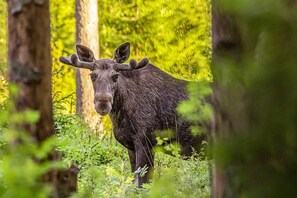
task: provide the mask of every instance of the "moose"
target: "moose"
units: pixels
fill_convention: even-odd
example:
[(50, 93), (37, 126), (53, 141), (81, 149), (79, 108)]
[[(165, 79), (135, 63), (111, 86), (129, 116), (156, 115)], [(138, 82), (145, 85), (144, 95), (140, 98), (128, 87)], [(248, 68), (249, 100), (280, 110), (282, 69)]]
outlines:
[[(190, 156), (194, 149), (199, 149), (201, 142), (205, 139), (205, 135), (192, 136), (190, 129), (190, 123), (184, 120), (178, 113), (176, 109), (180, 102), (188, 99), (187, 87), (187, 81), (178, 79), (161, 70), (149, 62), (147, 58), (142, 59), (138, 64), (134, 59), (130, 60), (129, 64), (124, 64), (128, 59), (130, 55), (130, 42), (122, 43), (115, 51), (113, 59), (104, 59), (96, 60), (91, 50), (83, 45), (76, 45), (77, 54), (73, 54), (69, 57), (60, 57), (60, 62), (79, 68), (89, 69), (91, 71), (90, 76), (93, 84), (94, 92), (94, 102), (95, 110), (102, 116), (109, 114), (112, 124), (114, 136), (118, 142), (128, 149), (128, 153), (132, 170), (135, 174), (134, 182), (138, 188), (144, 183), (148, 182), (152, 174), (154, 163), (154, 154), (153, 149), (157, 144), (156, 135), (156, 131), (162, 131), (169, 130), (173, 133), (164, 144), (172, 142), (178, 142), (181, 147), (181, 156)], [(142, 177), (138, 170), (143, 167), (147, 167), (147, 171)]]

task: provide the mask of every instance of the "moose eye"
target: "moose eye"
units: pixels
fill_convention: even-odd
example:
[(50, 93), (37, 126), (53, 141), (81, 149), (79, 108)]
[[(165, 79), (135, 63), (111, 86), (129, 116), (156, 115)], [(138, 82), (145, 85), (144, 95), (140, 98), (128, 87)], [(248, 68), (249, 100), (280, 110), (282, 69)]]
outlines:
[(97, 76), (97, 74), (91, 73), (90, 76), (92, 81), (94, 82), (96, 80)]
[(119, 74), (113, 74), (115, 75), (111, 75), (113, 76), (111, 77), (113, 81), (113, 82), (117, 82)]

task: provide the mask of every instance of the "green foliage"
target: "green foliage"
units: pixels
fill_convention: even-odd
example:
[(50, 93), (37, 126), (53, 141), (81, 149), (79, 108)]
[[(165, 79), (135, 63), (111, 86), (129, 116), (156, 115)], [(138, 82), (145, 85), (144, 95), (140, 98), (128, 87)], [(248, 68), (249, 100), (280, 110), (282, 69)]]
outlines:
[(90, 129), (87, 126), (81, 119), (74, 115), (70, 115), (56, 114), (55, 119), (55, 124), (56, 134), (59, 139), (64, 140), (61, 142), (64, 142), (60, 149), (62, 152), (64, 157), (73, 161), (80, 166), (85, 166), (90, 167), (93, 165), (98, 165), (105, 164), (111, 161), (114, 155), (121, 151), (115, 149), (111, 150), (112, 145), (107, 142), (99, 140), (99, 137), (92, 133)]
[[(0, 33), (0, 85), (1, 85), (3, 78), (2, 76), (5, 76), (6, 67), (7, 57), (6, 59), (7, 53), (7, 46), (6, 48), (7, 42), (7, 28), (3, 28), (7, 26), (6, 22), (7, 12), (7, 6), (5, 2), (6, 1), (1, 1), (0, 4), (0, 28), (1, 26)], [(1, 103), (1, 99), (0, 101)]]
[[(99, 17), (100, 49), (101, 57), (112, 57), (114, 49), (122, 42), (129, 41), (132, 43), (132, 58), (138, 59), (148, 56), (151, 62), (177, 77), (192, 80), (210, 80), (212, 79), (209, 67), (211, 55), (210, 24), (210, 1), (199, 0), (157, 1), (143, 1), (138, 0), (126, 1), (108, 1), (104, 0), (99, 2)], [(59, 0), (55, 1), (50, 1), (51, 25), (51, 39), (53, 71), (53, 86), (54, 100), (60, 100), (71, 95), (74, 98), (75, 84), (74, 69), (68, 66), (61, 64), (57, 59), (62, 55), (68, 55), (74, 52), (75, 36), (75, 4), (74, 0), (70, 0), (62, 1)], [(0, 65), (1, 73), (0, 78), (1, 84), (5, 82), (3, 76), (5, 72), (7, 46), (6, 45), (6, 28), (0, 29), (0, 61)], [(0, 21), (1, 27), (6, 27), (6, 2), (0, 1)], [(69, 103), (66, 107), (65, 112), (73, 112), (75, 103)]]
[(101, 57), (112, 57), (114, 49), (121, 43), (129, 40), (132, 44), (132, 57), (139, 59), (148, 56), (153, 64), (180, 78), (195, 80), (211, 80), (211, 76), (209, 67), (211, 54), (210, 25), (210, 1), (199, 0), (157, 1), (141, 1), (137, 0), (127, 1), (99, 1), (99, 13), (100, 47)]
[(52, 52), (51, 50), (52, 58), (52, 66), (53, 76), (52, 80), (53, 86), (53, 98), (55, 102), (62, 100), (68, 97), (72, 97), (74, 100), (66, 100), (70, 102), (64, 105), (65, 109), (63, 111), (67, 113), (71, 113), (75, 111), (75, 78), (74, 69), (59, 62), (59, 56), (67, 56), (74, 52), (75, 36), (75, 0), (64, 0), (62, 1), (50, 1), (51, 25), (51, 44)]
[(191, 130), (194, 135), (198, 135), (200, 133), (206, 133), (206, 127), (208, 122), (209, 124), (212, 114), (212, 110), (210, 105), (207, 100), (207, 98), (212, 92), (208, 82), (204, 81), (200, 81), (202, 82), (195, 82), (189, 83), (188, 88), (189, 96), (189, 100), (185, 101), (184, 101), (179, 105), (177, 109), (179, 113), (183, 116), (191, 123), (192, 123), (191, 128)]
[(7, 28), (3, 28), (7, 26), (6, 22), (7, 12), (7, 8), (6, 10), (7, 5), (6, 5), (5, 1), (0, 1), (0, 46), (0, 104), (2, 104), (7, 100), (8, 94), (7, 87), (7, 83), (5, 79), (6, 73), (7, 53)]
[(210, 197), (210, 191), (209, 168), (209, 164), (208, 160), (203, 160), (196, 156), (194, 156), (187, 160), (182, 160), (179, 158), (166, 155), (162, 153), (157, 153), (156, 158), (156, 168), (154, 176), (153, 182), (144, 186), (149, 189), (145, 197), (152, 197), (150, 198), (159, 197), (176, 197), (180, 198), (185, 197)]
[[(296, 65), (297, 39), (296, 1), (266, 0), (261, 2), (252, 0), (220, 0), (216, 2), (224, 12), (235, 17), (244, 33), (242, 38), (244, 50), (242, 54), (236, 54), (234, 59), (230, 56), (220, 57), (215, 63), (214, 79), (218, 80), (220, 91), (221, 108), (226, 118), (232, 122), (231, 126), (220, 133), (231, 136), (220, 141), (215, 148), (215, 156), (217, 163), (225, 169), (229, 177), (228, 185), (234, 197), (296, 197), (297, 147), (297, 127), (296, 123), (297, 113), (296, 103), (297, 99), (297, 69)], [(235, 57), (240, 56), (240, 61)]]
[(7, 102), (5, 108), (1, 109), (0, 114), (0, 165), (0, 197), (22, 198), (22, 197), (26, 198), (34, 195), (34, 197), (48, 197), (52, 189), (50, 186), (40, 182), (41, 176), (54, 168), (61, 167), (61, 164), (49, 162), (44, 160), (53, 149), (57, 141), (55, 137), (49, 138), (41, 144), (39, 144), (26, 132), (21, 130), (18, 126), (24, 123), (30, 124), (33, 126), (39, 118), (38, 112), (34, 111), (13, 112), (13, 107), (11, 102)]
[[(83, 120), (75, 115), (65, 114), (59, 110), (55, 112), (55, 124), (56, 136), (61, 144), (58, 148), (61, 152), (63, 156), (63, 161), (69, 164), (73, 162), (80, 168), (79, 179), (79, 185), (80, 193), (75, 196), (80, 197), (106, 197), (112, 193), (123, 193), (121, 189), (132, 185), (132, 174), (126, 166), (129, 166), (128, 157), (123, 147), (119, 146), (115, 139), (112, 139), (107, 135), (102, 138), (101, 139), (90, 130), (87, 124), (83, 122)], [(65, 102), (66, 99), (55, 105), (62, 106)]]
[[(173, 193), (178, 197), (210, 197), (210, 181), (208, 167), (209, 160), (205, 159), (201, 159), (196, 156), (188, 160), (182, 160), (178, 154), (174, 157), (166, 155), (161, 152), (156, 152), (155, 171), (154, 178), (151, 184), (145, 185), (144, 189), (137, 189), (132, 182), (133, 178), (133, 174), (130, 170), (130, 164), (126, 148), (121, 145), (111, 136), (106, 135), (105, 137), (101, 138), (93, 134), (87, 126), (79, 118), (74, 115), (66, 115), (57, 110), (55, 113), (55, 126), (58, 139), (60, 143), (59, 149), (63, 155), (63, 161), (67, 164), (74, 162), (80, 167), (79, 180), (79, 192), (73, 197), (155, 197), (156, 194), (159, 197), (169, 197)], [(173, 145), (168, 147), (166, 151), (175, 151), (176, 148)], [(165, 186), (163, 182), (167, 182)], [(174, 190), (170, 187), (175, 187)]]
[[(4, 197), (23, 197), (25, 198), (30, 197), (34, 194), (35, 197), (48, 197), (51, 189), (50, 186), (44, 184), (39, 181), (41, 176), (50, 170), (59, 167), (58, 164), (46, 162), (39, 162), (36, 160), (44, 159), (47, 155), (53, 148), (55, 144), (56, 139), (49, 139), (41, 145), (39, 145), (30, 138), (28, 137), (26, 133), (22, 134), (18, 132), (13, 135), (10, 134), (11, 137), (16, 138), (23, 143), (13, 145), (2, 157), (1, 162), (3, 166), (1, 167), (3, 174), (1, 179), (3, 179), (1, 183), (4, 184), (0, 192), (0, 195)], [(10, 133), (13, 131), (9, 131)]]

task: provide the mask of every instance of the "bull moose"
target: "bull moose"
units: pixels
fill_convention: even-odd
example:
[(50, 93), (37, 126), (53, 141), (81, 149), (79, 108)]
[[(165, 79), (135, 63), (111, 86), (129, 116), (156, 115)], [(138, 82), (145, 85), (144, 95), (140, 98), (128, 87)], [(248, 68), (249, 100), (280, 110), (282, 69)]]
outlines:
[[(146, 57), (137, 63), (133, 58), (128, 64), (123, 64), (128, 60), (130, 53), (130, 43), (127, 42), (120, 45), (115, 51), (113, 59), (104, 59), (96, 60), (91, 50), (83, 45), (76, 45), (77, 54), (73, 54), (69, 57), (60, 57), (61, 62), (75, 67), (88, 69), (91, 71), (90, 76), (93, 83), (94, 93), (94, 100), (95, 110), (102, 116), (109, 114), (112, 122), (113, 132), (117, 141), (127, 148), (132, 170), (135, 174), (135, 178), (134, 182), (136, 186), (140, 187), (149, 180), (154, 166), (154, 157), (153, 148), (157, 144), (155, 131), (170, 130), (174, 133), (168, 138), (168, 142), (177, 141), (181, 146), (181, 155), (190, 156), (194, 148), (198, 148), (201, 143), (206, 137), (203, 135), (193, 136), (190, 131), (190, 123), (184, 120), (178, 113), (176, 108), (181, 101), (188, 99), (188, 94), (186, 89), (187, 81), (182, 80), (175, 78), (149, 63), (149, 61)], [(146, 166), (148, 170), (142, 178), (137, 170)]]

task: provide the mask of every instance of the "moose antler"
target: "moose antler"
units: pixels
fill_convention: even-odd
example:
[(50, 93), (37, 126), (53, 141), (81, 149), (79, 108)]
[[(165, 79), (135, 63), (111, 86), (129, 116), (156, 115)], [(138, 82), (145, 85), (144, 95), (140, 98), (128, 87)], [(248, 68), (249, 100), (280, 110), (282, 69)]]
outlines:
[(71, 65), (75, 67), (82, 68), (91, 69), (89, 70), (94, 70), (94, 62), (90, 62), (80, 61), (77, 54), (73, 54), (69, 57), (65, 57), (61, 56), (59, 59), (59, 61), (65, 64)]
[(142, 68), (148, 65), (149, 63), (149, 59), (147, 58), (142, 59), (138, 64), (136, 61), (137, 60), (131, 59), (129, 63), (130, 64), (115, 64), (114, 66), (114, 70), (118, 71), (116, 72), (123, 71), (129, 71)]

